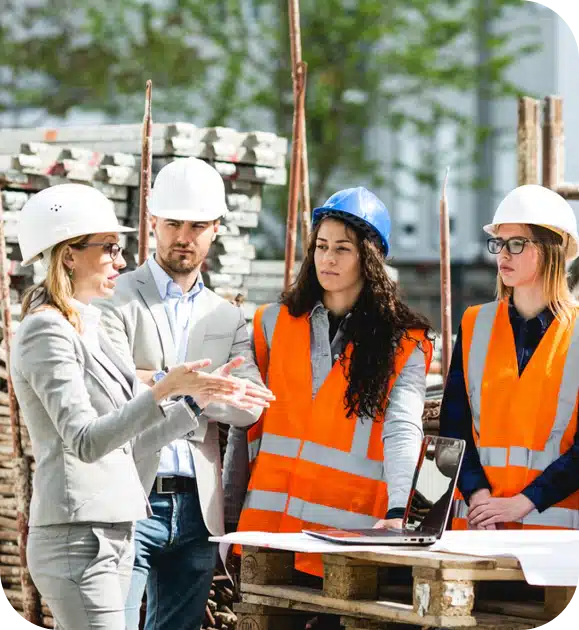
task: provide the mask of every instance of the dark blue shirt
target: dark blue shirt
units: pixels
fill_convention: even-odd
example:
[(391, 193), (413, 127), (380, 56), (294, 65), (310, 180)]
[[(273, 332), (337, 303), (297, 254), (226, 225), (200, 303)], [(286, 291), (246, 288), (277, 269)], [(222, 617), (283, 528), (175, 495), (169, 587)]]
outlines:
[[(474, 492), (483, 488), (491, 489), (480, 460), (472, 434), (472, 417), (464, 377), (462, 351), (462, 332), (460, 327), (454, 348), (442, 402), (440, 418), (440, 435), (465, 439), (466, 447), (458, 485), (467, 503)], [(541, 512), (562, 500), (579, 489), (579, 429), (572, 447), (556, 460), (528, 486), (522, 491)], [(555, 317), (548, 308), (532, 319), (526, 320), (521, 317), (512, 303), (509, 306), (509, 316), (515, 342), (519, 374), (523, 372), (543, 336)]]

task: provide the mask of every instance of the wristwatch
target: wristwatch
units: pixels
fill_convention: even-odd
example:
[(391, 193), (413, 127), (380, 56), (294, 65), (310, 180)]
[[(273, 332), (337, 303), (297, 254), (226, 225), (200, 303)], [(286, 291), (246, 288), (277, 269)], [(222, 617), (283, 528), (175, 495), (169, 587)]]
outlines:
[[(194, 398), (188, 395), (179, 397), (184, 400), (189, 407), (197, 417), (203, 413), (203, 409), (198, 405)], [(158, 382), (166, 375), (170, 368), (166, 367), (165, 368), (154, 373), (151, 378), (154, 383)]]
[(154, 373), (151, 378), (154, 384), (158, 383), (168, 372), (170, 368), (166, 367)]

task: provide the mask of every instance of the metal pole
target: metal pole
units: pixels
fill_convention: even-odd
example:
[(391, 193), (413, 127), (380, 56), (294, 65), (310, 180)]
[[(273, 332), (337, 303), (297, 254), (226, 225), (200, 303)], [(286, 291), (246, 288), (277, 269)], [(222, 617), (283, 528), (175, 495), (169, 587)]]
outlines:
[(10, 354), (12, 331), (12, 324), (10, 301), (10, 281), (7, 260), (2, 196), (0, 191), (0, 297), (2, 304), (3, 332), (6, 356), (7, 385), (8, 389), (10, 420), (14, 466), (15, 495), (16, 499), (18, 544), (20, 565), (21, 569), (20, 574), (24, 617), (31, 623), (41, 626), (42, 620), (40, 596), (33, 583), (28, 570), (26, 555), (31, 494), (31, 458), (24, 453), (18, 401), (14, 391), (10, 374)]
[(305, 110), (302, 115), (304, 123), (302, 131), (302, 156), (301, 165), (302, 169), (301, 176), (301, 193), (300, 197), (301, 203), (301, 222), (302, 252), (304, 259), (307, 252), (311, 228), (311, 205), (308, 166), (307, 143), (305, 121)]
[(451, 306), (451, 280), (450, 257), (450, 226), (446, 191), (449, 173), (449, 168), (448, 166), (444, 179), (440, 203), (440, 247), (441, 251), (440, 268), (441, 296), (441, 315), (442, 337), (442, 371), (443, 381), (445, 382), (448, 374), (452, 351), (452, 329)]
[(297, 89), (295, 93), (292, 140), (292, 149), (290, 167), (290, 174), (288, 208), (286, 230), (284, 281), (284, 290), (288, 290), (292, 282), (292, 274), (295, 261), (297, 233), (298, 203), (300, 191), (300, 184), (302, 164), (301, 160), (302, 142), (302, 118), (304, 110), (305, 90), (307, 71), (307, 65), (304, 61), (299, 63), (294, 74)]
[[(301, 131), (302, 139), (301, 162), (301, 185), (300, 189), (301, 211), (301, 223), (302, 251), (305, 258), (310, 233), (311, 217), (309, 175), (307, 149), (306, 118), (305, 110), (302, 114), (302, 127)], [(290, 46), (294, 92), (294, 102), (296, 101), (297, 93), (297, 84), (295, 79), (297, 71), (297, 67), (302, 61), (301, 33), (299, 0), (288, 0), (290, 37)], [(305, 107), (305, 97), (304, 99), (304, 109)]]
[(539, 163), (539, 137), (540, 115), (540, 103), (535, 99), (528, 97), (520, 97), (518, 101), (517, 157), (518, 175), (518, 185), (533, 184), (539, 184), (539, 179), (538, 165)]
[(564, 166), (563, 162), (564, 158), (564, 146), (563, 117), (562, 112), (563, 102), (561, 97), (551, 96), (545, 98), (545, 102), (543, 122), (543, 186), (555, 190), (564, 180)]
[(145, 111), (143, 120), (141, 166), (140, 190), (139, 227), (138, 260), (140, 266), (148, 259), (149, 248), (149, 236), (150, 232), (148, 206), (148, 199), (151, 190), (152, 168), (152, 121), (151, 108), (152, 82), (148, 79), (146, 87)]

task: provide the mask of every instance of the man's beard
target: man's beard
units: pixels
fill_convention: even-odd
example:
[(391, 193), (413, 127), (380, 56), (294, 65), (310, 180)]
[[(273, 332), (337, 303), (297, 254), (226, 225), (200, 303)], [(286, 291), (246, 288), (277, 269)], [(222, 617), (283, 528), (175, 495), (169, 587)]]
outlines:
[(160, 256), (160, 260), (167, 269), (176, 274), (188, 274), (195, 270), (201, 262), (201, 260), (199, 256), (193, 253), (189, 256), (186, 257), (182, 254), (177, 254), (169, 251), (167, 256)]

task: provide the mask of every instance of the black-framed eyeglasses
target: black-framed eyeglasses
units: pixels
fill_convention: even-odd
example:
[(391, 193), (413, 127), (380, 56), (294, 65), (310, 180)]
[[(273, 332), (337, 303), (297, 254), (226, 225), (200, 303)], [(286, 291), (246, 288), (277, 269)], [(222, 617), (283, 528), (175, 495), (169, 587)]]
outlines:
[(512, 255), (517, 255), (522, 253), (527, 243), (536, 243), (541, 242), (523, 237), (513, 237), (506, 240), (496, 237), (498, 238), (491, 238), (487, 240), (487, 245), (488, 251), (492, 254), (499, 254), (506, 245), (506, 247), (508, 252)]
[(102, 247), (104, 251), (110, 255), (112, 260), (115, 260), (118, 256), (122, 254), (123, 248), (118, 243), (108, 242), (91, 242), (82, 244), (84, 243), (79, 244), (71, 245), (72, 248), (77, 249), (84, 249), (88, 247), (98, 246)]

